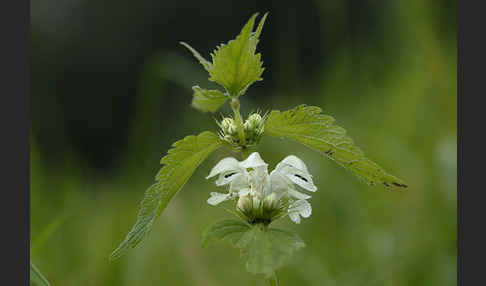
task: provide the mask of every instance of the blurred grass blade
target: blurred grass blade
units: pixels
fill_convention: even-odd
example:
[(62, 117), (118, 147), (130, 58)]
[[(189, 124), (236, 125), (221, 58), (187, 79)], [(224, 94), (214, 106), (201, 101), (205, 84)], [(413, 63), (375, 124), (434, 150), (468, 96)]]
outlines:
[(31, 250), (31, 254), (33, 257), (36, 253), (45, 243), (59, 228), (66, 221), (67, 217), (68, 216), (63, 214), (58, 216), (45, 228), (43, 230), (37, 237), (33, 240)]
[(353, 140), (346, 135), (346, 131), (342, 128), (333, 124), (335, 120), (330, 116), (322, 114), (320, 107), (301, 105), (293, 109), (285, 112), (273, 111), (269, 114), (268, 118), (265, 124), (265, 134), (290, 139), (305, 145), (330, 158), (368, 183), (369, 185), (382, 184), (386, 187), (395, 187), (406, 188), (407, 186), (402, 180), (389, 174), (382, 168), (364, 156), (364, 153), (354, 144)]
[(30, 281), (29, 285), (32, 286), (51, 286), (51, 285), (48, 281), (42, 274), (35, 265), (31, 262), (30, 265)]
[(137, 221), (118, 248), (114, 250), (110, 256), (110, 260), (114, 260), (125, 254), (129, 249), (133, 248), (140, 243), (151, 230), (155, 220), (165, 208), (173, 197), (183, 186), (188, 180), (196, 169), (212, 152), (223, 144), (223, 141), (215, 134), (206, 130), (197, 136), (192, 135), (185, 138), (174, 143), (166, 156), (161, 159), (161, 163), (165, 164), (156, 176), (157, 183), (154, 184), (146, 191), (145, 196), (141, 203)]

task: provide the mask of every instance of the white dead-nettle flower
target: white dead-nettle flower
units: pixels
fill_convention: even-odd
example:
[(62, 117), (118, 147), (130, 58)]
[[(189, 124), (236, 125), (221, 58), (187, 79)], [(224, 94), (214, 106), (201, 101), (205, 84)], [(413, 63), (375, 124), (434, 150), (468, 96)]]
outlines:
[(288, 206), (286, 210), (291, 220), (296, 223), (300, 223), (300, 217), (308, 218), (311, 214), (311, 207), (307, 199), (312, 198), (308, 195), (301, 192), (300, 188), (307, 191), (315, 192), (317, 188), (314, 184), (305, 164), (298, 157), (291, 155), (282, 160), (272, 172), (268, 174), (267, 165), (261, 158), (258, 152), (254, 152), (245, 161), (239, 161), (232, 157), (224, 158), (214, 167), (206, 178), (209, 179), (219, 174), (219, 178), (215, 181), (217, 186), (222, 186), (229, 185), (229, 191), (225, 193), (212, 192), (210, 197), (207, 202), (212, 205), (216, 205), (224, 201), (229, 200), (238, 199), (237, 209), (245, 214), (250, 222), (264, 221), (269, 223), (274, 218), (279, 216), (279, 212), (286, 211), (281, 209), (282, 204)]
[(312, 210), (310, 204), (307, 200), (311, 198), (311, 196), (301, 192), (295, 187), (299, 187), (304, 190), (312, 192), (317, 191), (317, 187), (314, 184), (311, 176), (304, 162), (294, 155), (290, 155), (283, 159), (270, 174), (269, 178), (272, 191), (284, 197), (288, 197), (292, 201), (293, 201), (288, 210), (290, 219), (296, 223), (300, 223), (300, 216), (306, 218), (310, 216)]
[[(239, 161), (231, 157), (224, 158), (214, 167), (206, 178), (207, 179), (211, 178), (219, 174), (219, 178), (215, 182), (217, 186), (221, 186), (230, 185), (229, 192), (225, 194), (221, 193), (213, 192), (207, 202), (212, 205), (216, 205), (224, 201), (229, 199), (247, 195), (251, 192), (255, 194), (259, 187), (263, 189), (266, 178), (267, 170), (267, 164), (263, 161), (258, 153), (254, 152), (245, 161)], [(253, 183), (254, 188), (250, 188)]]

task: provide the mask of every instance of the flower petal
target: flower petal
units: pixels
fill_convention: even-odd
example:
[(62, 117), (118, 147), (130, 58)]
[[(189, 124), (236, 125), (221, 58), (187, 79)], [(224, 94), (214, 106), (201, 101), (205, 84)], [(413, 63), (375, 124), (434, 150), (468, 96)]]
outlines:
[(299, 213), (302, 217), (307, 218), (311, 215), (312, 211), (312, 210), (311, 206), (309, 202), (305, 200), (299, 200), (295, 202), (295, 208), (297, 208), (299, 212)]
[(280, 163), (274, 171), (278, 172), (279, 173), (287, 178), (293, 183), (309, 191), (315, 192), (317, 189), (313, 182), (312, 177), (310, 174), (305, 172), (290, 165), (282, 164), (281, 166)]
[(287, 175), (286, 175), (292, 182), (305, 189), (312, 192), (316, 192), (317, 188), (314, 184), (311, 175), (307, 173), (302, 172), (294, 168), (290, 167), (288, 171), (289, 171)]
[(265, 187), (267, 182), (268, 174), (267, 167), (265, 164), (264, 166), (260, 166), (255, 168), (249, 172), (249, 182), (253, 191), (258, 192), (264, 194)]
[(207, 200), (207, 203), (214, 206), (219, 204), (220, 203), (229, 199), (230, 197), (230, 195), (216, 192), (212, 192), (210, 193), (211, 197)]
[(294, 155), (290, 155), (285, 158), (276, 166), (275, 170), (285, 176), (289, 179), (294, 183), (307, 190), (313, 192), (317, 191), (317, 187), (314, 184), (311, 176), (304, 162), (300, 159)]
[(278, 164), (276, 169), (278, 169), (278, 166), (281, 165), (289, 165), (308, 174), (309, 173), (305, 164), (301, 159), (296, 156), (292, 155), (290, 155), (286, 157)]
[(270, 174), (269, 179), (271, 192), (275, 192), (280, 194), (288, 191), (288, 189), (292, 187), (291, 182), (278, 171), (275, 168)]
[(232, 171), (228, 171), (228, 172), (221, 173), (219, 177), (215, 182), (217, 186), (221, 186), (226, 185), (232, 182), (232, 181), (236, 181), (245, 177), (243, 172)]
[[(301, 216), (305, 218), (309, 217), (311, 215), (312, 211), (312, 210), (311, 206), (309, 202), (305, 200), (299, 200), (291, 204), (288, 210), (289, 214), (289, 217), (295, 222), (296, 222), (295, 218), (297, 217), (295, 216)], [(300, 223), (300, 218), (298, 220)]]
[(260, 156), (258, 152), (254, 152), (250, 154), (247, 159), (241, 162), (240, 163), (240, 167), (245, 168), (255, 168), (263, 166), (267, 166), (269, 165), (265, 163)]
[(216, 165), (211, 171), (210, 174), (205, 178), (207, 179), (211, 178), (223, 172), (238, 171), (242, 168), (239, 167), (239, 161), (232, 157), (228, 157), (219, 161)]
[(238, 192), (238, 196), (241, 197), (247, 196), (250, 192), (250, 189), (248, 188), (243, 188), (245, 189), (240, 189)]
[(308, 195), (297, 191), (293, 189), (289, 189), (287, 194), (299, 200), (306, 200), (312, 197)]
[(295, 213), (289, 213), (289, 217), (294, 223), (299, 224), (300, 224), (300, 218), (299, 214), (294, 212)]
[(249, 188), (250, 188), (249, 182), (248, 179), (248, 171), (247, 173), (244, 169), (242, 172), (236, 175), (232, 178), (228, 178), (231, 182), (230, 188), (230, 192), (236, 192), (242, 189)]

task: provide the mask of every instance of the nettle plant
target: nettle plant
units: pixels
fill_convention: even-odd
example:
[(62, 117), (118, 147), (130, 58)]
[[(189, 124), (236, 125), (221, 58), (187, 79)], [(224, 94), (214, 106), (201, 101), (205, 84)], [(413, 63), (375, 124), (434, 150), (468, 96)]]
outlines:
[(255, 148), (263, 136), (273, 136), (298, 142), (331, 159), (370, 185), (380, 184), (387, 188), (407, 188), (406, 184), (398, 178), (389, 174), (382, 168), (367, 158), (346, 134), (344, 129), (334, 124), (334, 118), (321, 113), (320, 107), (301, 105), (284, 112), (274, 110), (264, 114), (252, 113), (245, 121), (240, 113), (240, 99), (252, 84), (262, 80), (263, 66), (260, 53), (255, 52), (267, 14), (262, 17), (254, 32), (256, 13), (245, 25), (237, 37), (226, 44), (222, 44), (211, 54), (212, 62), (208, 61), (186, 43), (180, 43), (188, 48), (209, 74), (209, 80), (221, 85), (224, 90), (208, 90), (194, 85), (192, 106), (203, 112), (214, 112), (228, 101), (235, 114), (224, 118), (218, 124), (220, 129), (218, 133), (205, 131), (196, 136), (192, 135), (174, 143), (166, 156), (161, 159), (163, 166), (156, 176), (156, 182), (148, 188), (141, 203), (137, 221), (119, 247), (111, 253), (110, 260), (118, 258), (140, 243), (151, 230), (154, 222), (177, 192), (183, 187), (198, 166), (214, 151), (226, 145), (245, 160), (240, 161), (231, 157), (222, 159), (210, 172), (206, 179), (217, 177), (216, 186), (223, 187), (223, 192), (211, 192), (207, 201), (210, 205), (231, 204), (230, 210), (238, 219), (225, 219), (210, 226), (203, 234), (203, 246), (214, 239), (228, 241), (241, 250), (248, 271), (254, 274), (264, 274), (272, 286), (278, 284), (275, 271), (285, 263), (295, 251), (306, 245), (295, 233), (271, 227), (275, 221), (288, 216), (295, 224), (311, 215), (310, 193), (317, 190), (311, 175), (303, 161), (294, 155), (287, 156), (268, 174), (268, 165), (257, 152), (249, 152)]

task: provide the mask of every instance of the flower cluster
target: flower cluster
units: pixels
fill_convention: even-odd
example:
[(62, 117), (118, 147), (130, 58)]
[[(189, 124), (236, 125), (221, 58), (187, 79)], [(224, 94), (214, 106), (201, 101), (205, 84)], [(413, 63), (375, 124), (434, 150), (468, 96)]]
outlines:
[(206, 201), (211, 205), (217, 205), (225, 201), (231, 200), (236, 201), (236, 211), (251, 224), (262, 223), (267, 225), (273, 221), (286, 215), (296, 223), (300, 223), (301, 217), (306, 218), (311, 215), (311, 207), (308, 201), (311, 197), (301, 190), (313, 192), (317, 190), (304, 162), (294, 155), (288, 156), (280, 162), (272, 172), (268, 175), (268, 165), (262, 159), (258, 152), (253, 152), (246, 160), (242, 161), (229, 157), (222, 159), (211, 171), (206, 179), (219, 175), (215, 183), (219, 186), (229, 186), (227, 193), (212, 192), (210, 198)]
[[(259, 141), (264, 131), (264, 124), (265, 120), (259, 113), (254, 113), (249, 115), (248, 119), (244, 122), (243, 127), (245, 139), (245, 146), (255, 146)], [(225, 117), (218, 125), (219, 125), (221, 129), (220, 134), (221, 139), (229, 143), (233, 146), (237, 148), (241, 147), (240, 137), (239, 137), (237, 124), (234, 119), (229, 117)]]

